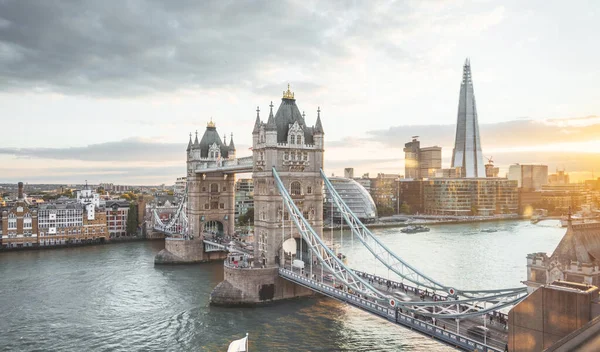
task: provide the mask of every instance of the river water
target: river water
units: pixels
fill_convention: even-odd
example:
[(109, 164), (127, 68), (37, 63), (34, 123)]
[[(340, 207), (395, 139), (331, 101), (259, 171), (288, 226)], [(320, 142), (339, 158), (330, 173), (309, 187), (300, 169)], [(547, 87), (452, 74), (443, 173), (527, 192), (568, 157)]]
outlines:
[[(49, 250), (0, 253), (0, 351), (226, 351), (229, 342), (250, 333), (250, 351), (453, 351), (449, 347), (328, 298), (288, 300), (265, 307), (236, 309), (213, 307), (208, 305), (209, 291), (223, 279), (222, 263), (163, 267), (153, 266), (154, 255), (163, 248), (163, 243), (154, 241)], [(441, 225), (432, 226), (429, 233), (403, 234), (397, 228), (373, 230), (392, 250), (434, 279), (462, 289), (487, 289), (519, 286), (521, 281), (526, 279), (526, 253), (551, 252), (565, 233), (553, 220), (533, 225), (524, 221), (505, 221), (496, 223)], [(354, 243), (346, 230), (343, 240), (336, 231), (333, 238), (348, 256), (350, 266), (386, 276), (388, 271), (376, 264), (355, 238)], [(499, 231), (489, 233), (480, 231), (491, 227)]]

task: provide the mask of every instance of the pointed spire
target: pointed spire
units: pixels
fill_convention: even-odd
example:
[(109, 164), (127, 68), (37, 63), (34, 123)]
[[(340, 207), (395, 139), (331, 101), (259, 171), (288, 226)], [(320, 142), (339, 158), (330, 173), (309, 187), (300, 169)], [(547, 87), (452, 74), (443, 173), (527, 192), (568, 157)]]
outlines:
[(233, 139), (233, 133), (231, 133), (230, 136), (230, 143), (228, 149), (231, 150), (235, 150), (235, 147)]
[(259, 133), (260, 129), (261, 122), (260, 119), (260, 114), (259, 116), (260, 110), (258, 106), (257, 107), (256, 111), (257, 113), (255, 123), (253, 131), (253, 135), (255, 133)]
[(192, 133), (190, 132), (189, 136), (189, 140), (188, 145), (186, 150), (189, 152), (191, 150), (192, 144)]
[(273, 104), (271, 100), (270, 107), (270, 112), (266, 127), (266, 130), (275, 130), (277, 129), (273, 113)]
[(227, 146), (225, 145), (227, 145), (226, 138), (226, 134), (224, 134), (223, 139), (223, 145)]
[(321, 111), (319, 106), (317, 111), (318, 113), (318, 114), (315, 127), (315, 132), (323, 134), (324, 133), (321, 120), (320, 117), (320, 113)]
[(198, 138), (198, 132), (197, 129), (195, 133), (196, 137), (195, 135), (194, 147), (197, 147), (199, 145)]

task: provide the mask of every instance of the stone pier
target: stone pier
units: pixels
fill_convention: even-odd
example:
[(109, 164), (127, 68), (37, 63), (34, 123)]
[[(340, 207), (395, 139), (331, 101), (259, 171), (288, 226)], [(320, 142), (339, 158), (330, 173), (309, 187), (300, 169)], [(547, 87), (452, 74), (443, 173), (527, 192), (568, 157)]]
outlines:
[(278, 276), (278, 267), (264, 268), (238, 268), (226, 263), (224, 267), (224, 280), (215, 287), (211, 293), (210, 299), (210, 303), (214, 305), (227, 306), (251, 306), (263, 304), (279, 300), (305, 296), (313, 296), (317, 294), (313, 291), (286, 280)]
[(204, 243), (202, 239), (198, 239), (188, 240), (180, 238), (165, 238), (165, 248), (158, 253), (155, 258), (155, 264), (183, 264), (198, 263), (219, 260), (223, 260), (227, 257), (227, 252), (204, 252)]

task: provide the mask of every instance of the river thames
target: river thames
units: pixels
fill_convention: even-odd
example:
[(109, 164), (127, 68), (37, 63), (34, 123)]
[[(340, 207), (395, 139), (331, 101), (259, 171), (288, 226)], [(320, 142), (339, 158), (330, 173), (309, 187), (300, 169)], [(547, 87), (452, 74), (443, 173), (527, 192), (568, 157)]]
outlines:
[[(154, 267), (153, 258), (164, 246), (160, 240), (62, 249), (0, 253), (0, 348), (4, 351), (226, 351), (229, 342), (249, 334), (251, 351), (454, 351), (449, 347), (328, 298), (290, 300), (259, 308), (222, 308), (209, 306), (209, 293), (223, 279), (222, 263)], [(566, 231), (553, 220), (534, 225), (524, 221), (504, 221), (495, 223), (436, 225), (427, 233), (403, 234), (398, 228), (373, 230), (385, 244), (410, 263), (435, 279), (462, 289), (488, 289), (519, 286), (526, 277), (526, 254), (534, 252), (552, 252)], [(387, 277), (387, 270), (376, 264), (356, 238), (353, 242), (347, 232), (342, 242), (339, 232), (334, 233), (335, 242), (340, 243), (351, 267)], [(498, 232), (481, 232), (493, 228)], [(331, 232), (325, 231), (326, 239)]]

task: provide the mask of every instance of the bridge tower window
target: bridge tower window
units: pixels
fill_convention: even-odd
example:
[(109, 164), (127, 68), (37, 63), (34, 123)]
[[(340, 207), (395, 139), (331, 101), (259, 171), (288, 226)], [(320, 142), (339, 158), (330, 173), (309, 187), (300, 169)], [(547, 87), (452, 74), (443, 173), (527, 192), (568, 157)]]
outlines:
[(301, 182), (295, 181), (291, 183), (290, 187), (291, 195), (301, 195), (302, 193), (302, 187), (300, 183)]
[(210, 185), (210, 191), (211, 193), (215, 193), (219, 192), (219, 187), (217, 183), (214, 183)]
[(298, 144), (302, 144), (302, 137), (299, 135), (297, 138), (297, 142)]
[(296, 136), (292, 135), (290, 137), (290, 144), (295, 144), (295, 137)]

